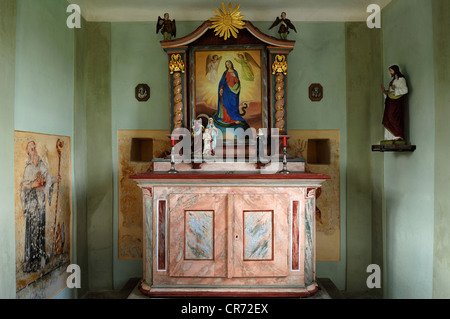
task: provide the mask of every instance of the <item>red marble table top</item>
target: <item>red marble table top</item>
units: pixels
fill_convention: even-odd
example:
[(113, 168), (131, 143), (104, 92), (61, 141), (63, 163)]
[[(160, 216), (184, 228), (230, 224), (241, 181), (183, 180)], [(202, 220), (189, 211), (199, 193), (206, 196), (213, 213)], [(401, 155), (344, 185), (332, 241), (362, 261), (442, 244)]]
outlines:
[(201, 171), (197, 172), (189, 171), (180, 171), (177, 173), (169, 173), (166, 171), (151, 171), (143, 173), (130, 176), (129, 178), (137, 180), (176, 179), (185, 179), (189, 180), (194, 179), (226, 179), (231, 180), (238, 179), (278, 180), (297, 180), (299, 179), (304, 180), (306, 179), (321, 180), (332, 179), (329, 175), (305, 172), (289, 172), (289, 174), (271, 173), (266, 173), (242, 171), (234, 171), (230, 172), (224, 171), (215, 172), (211, 171)]

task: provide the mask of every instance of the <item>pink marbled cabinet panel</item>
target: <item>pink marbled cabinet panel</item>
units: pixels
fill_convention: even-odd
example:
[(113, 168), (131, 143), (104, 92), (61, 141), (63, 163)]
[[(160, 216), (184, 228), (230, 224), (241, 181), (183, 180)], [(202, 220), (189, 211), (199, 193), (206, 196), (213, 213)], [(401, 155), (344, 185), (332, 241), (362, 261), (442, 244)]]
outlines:
[(214, 260), (214, 211), (185, 211), (185, 247), (184, 260)]
[[(233, 264), (233, 277), (283, 277), (288, 275), (288, 246), (289, 242), (288, 213), (289, 202), (287, 194), (256, 194), (246, 195), (233, 195), (233, 207), (232, 211), (233, 215), (234, 225), (233, 237), (235, 241), (234, 245)], [(266, 244), (271, 248), (258, 256), (261, 258), (255, 259), (247, 258), (250, 254), (245, 251), (254, 246), (247, 238), (246, 234), (257, 226), (260, 221), (263, 232), (252, 238), (263, 244), (267, 239), (270, 243)], [(260, 219), (257, 218), (259, 214)]]
[[(168, 199), (168, 215), (168, 270), (163, 272), (153, 269), (152, 285), (175, 287), (181, 285), (224, 286), (256, 286), (260, 285), (275, 286), (301, 286), (305, 285), (303, 266), (298, 270), (291, 270), (292, 259), (292, 211), (292, 200), (297, 201), (299, 211), (304, 211), (306, 187), (294, 186), (290, 187), (266, 186), (262, 187), (226, 186), (192, 186), (159, 186), (154, 188), (154, 200), (161, 199)], [(268, 260), (244, 260), (244, 212), (273, 212), (272, 228), (273, 248), (273, 257)], [(200, 259), (190, 259), (186, 251), (186, 223), (185, 219), (188, 212), (213, 212), (214, 234), (214, 260)], [(301, 236), (298, 248), (300, 259), (304, 261), (305, 242)], [(304, 234), (303, 214), (299, 214), (300, 219), (298, 225), (300, 234)], [(156, 235), (154, 231), (153, 235), (155, 245)], [(158, 257), (153, 252), (154, 260)], [(157, 216), (153, 216), (154, 224)]]
[(273, 260), (273, 211), (243, 211), (244, 227), (243, 232), (244, 238), (243, 242), (244, 248), (244, 261)]
[(169, 213), (170, 217), (169, 232), (169, 275), (175, 277), (220, 277), (226, 275), (226, 256), (225, 252), (226, 244), (225, 226), (226, 216), (226, 195), (222, 194), (174, 194), (169, 197)]

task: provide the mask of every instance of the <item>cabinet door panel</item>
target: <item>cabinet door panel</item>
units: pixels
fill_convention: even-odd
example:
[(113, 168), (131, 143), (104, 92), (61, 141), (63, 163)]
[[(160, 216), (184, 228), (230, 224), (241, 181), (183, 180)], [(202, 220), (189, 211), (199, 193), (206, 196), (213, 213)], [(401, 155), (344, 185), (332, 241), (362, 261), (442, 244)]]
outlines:
[(176, 277), (224, 277), (227, 275), (226, 270), (227, 255), (226, 246), (226, 236), (227, 194), (173, 194), (169, 196), (169, 240), (170, 244), (169, 255), (169, 275)]
[(233, 195), (233, 206), (232, 213), (234, 222), (233, 227), (233, 277), (283, 277), (288, 275), (288, 245), (289, 241), (288, 220), (288, 199), (287, 195), (281, 194), (263, 194), (259, 195)]
[(252, 261), (273, 260), (274, 253), (273, 252), (273, 210), (263, 211), (243, 211), (243, 261)]

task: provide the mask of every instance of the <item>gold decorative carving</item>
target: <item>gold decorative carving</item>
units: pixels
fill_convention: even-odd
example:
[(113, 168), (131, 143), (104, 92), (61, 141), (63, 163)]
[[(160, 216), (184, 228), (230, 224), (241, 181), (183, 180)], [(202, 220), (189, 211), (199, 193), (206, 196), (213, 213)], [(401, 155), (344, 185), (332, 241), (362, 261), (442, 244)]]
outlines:
[(272, 70), (274, 75), (277, 73), (282, 73), (283, 75), (287, 75), (287, 67), (288, 69), (286, 58), (284, 55), (276, 55), (275, 58), (275, 60), (272, 65)]
[(171, 57), (171, 61), (170, 59), (169, 66), (170, 74), (172, 74), (175, 72), (180, 72), (184, 73), (185, 64), (184, 63), (182, 59), (180, 54), (172, 54)]
[(214, 17), (209, 19), (212, 23), (210, 29), (214, 29), (216, 36), (224, 37), (224, 40), (227, 40), (231, 35), (236, 39), (239, 32), (238, 29), (242, 29), (246, 23), (243, 21), (244, 16), (240, 14), (242, 12), (237, 11), (240, 7), (239, 3), (233, 10), (232, 7), (232, 3), (228, 3), (228, 9), (222, 1), (222, 10), (218, 7), (216, 12), (215, 10), (213, 11), (217, 14)]

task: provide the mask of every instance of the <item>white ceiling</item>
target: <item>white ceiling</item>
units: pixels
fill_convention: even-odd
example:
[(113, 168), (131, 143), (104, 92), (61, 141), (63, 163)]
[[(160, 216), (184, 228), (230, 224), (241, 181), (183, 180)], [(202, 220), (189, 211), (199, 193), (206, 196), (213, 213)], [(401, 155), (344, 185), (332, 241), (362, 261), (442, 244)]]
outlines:
[[(204, 21), (214, 16), (214, 10), (222, 6), (222, 0), (67, 0), (67, 2), (80, 5), (82, 15), (87, 21), (106, 22), (156, 21), (159, 16), (163, 17), (164, 13), (168, 11), (170, 18), (179, 21)], [(248, 21), (273, 21), (284, 10), (287, 14), (287, 18), (293, 21), (334, 21), (338, 22), (349, 21), (365, 21), (371, 13), (367, 13), (367, 7), (371, 4), (378, 4), (382, 9), (394, 0), (283, 0), (279, 1), (273, 0), (243, 0), (237, 1), (225, 0), (224, 4), (233, 3), (233, 8), (239, 3), (241, 13)]]

